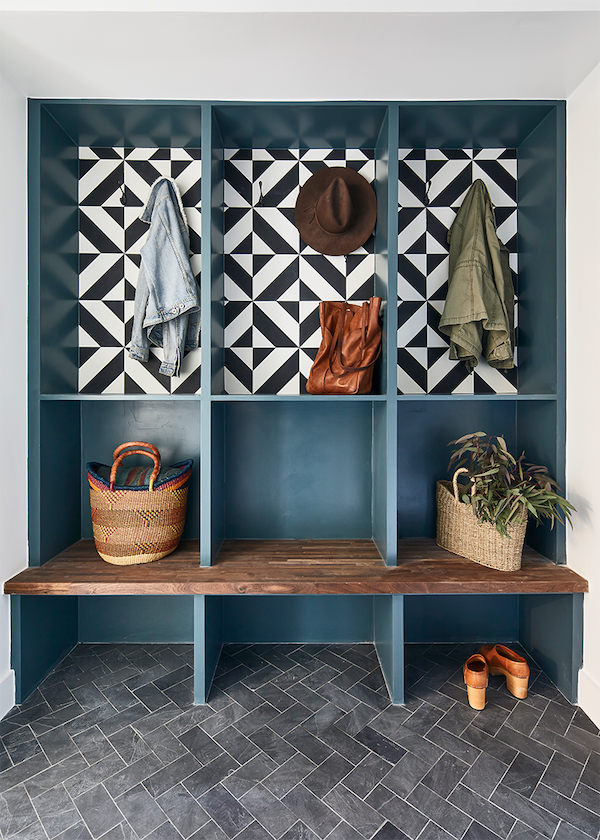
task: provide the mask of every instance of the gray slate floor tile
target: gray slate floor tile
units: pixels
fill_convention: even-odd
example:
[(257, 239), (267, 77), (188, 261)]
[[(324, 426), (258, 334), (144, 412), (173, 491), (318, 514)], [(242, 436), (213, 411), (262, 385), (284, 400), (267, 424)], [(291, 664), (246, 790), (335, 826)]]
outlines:
[(223, 779), (222, 783), (233, 796), (238, 799), (267, 777), (271, 776), (278, 767), (269, 757), (262, 753), (259, 754), (229, 774)]
[(315, 769), (315, 764), (302, 754), (297, 753), (277, 769), (270, 774), (264, 781), (264, 786), (268, 788), (274, 795), (281, 799), (300, 782), (310, 775)]
[(325, 838), (341, 821), (341, 817), (334, 812), (325, 804), (300, 783), (282, 799), (283, 803), (303, 822), (315, 833), (321, 838)]
[(9, 838), (25, 829), (38, 821), (38, 815), (23, 785), (18, 785), (0, 796), (0, 829), (3, 838)]
[(336, 813), (340, 815), (346, 822), (350, 824), (365, 838), (370, 838), (381, 826), (386, 821), (379, 813), (341, 783), (333, 788), (322, 800)]
[(526, 797), (530, 797), (538, 784), (545, 770), (545, 765), (537, 761), (522, 753), (519, 753), (503, 778), (503, 784), (512, 790)]
[(100, 784), (73, 800), (82, 818), (95, 840), (120, 823), (124, 817), (103, 786)]
[(62, 833), (80, 821), (80, 816), (74, 805), (72, 800), (63, 786), (59, 785), (37, 798), (35, 802), (35, 807), (37, 814), (47, 833), (49, 838), (53, 838)]
[(267, 831), (278, 840), (297, 820), (291, 811), (278, 799), (259, 783), (241, 798), (240, 802)]
[(165, 813), (156, 803), (154, 799), (143, 786), (138, 785), (117, 798), (115, 803), (139, 837), (144, 837), (156, 828), (165, 822)]
[(220, 784), (218, 784), (199, 798), (199, 803), (207, 813), (228, 837), (232, 838), (253, 822), (253, 816)]
[(224, 649), (207, 706), (191, 706), (193, 650), (191, 645), (114, 645), (79, 645), (21, 707), (13, 709), (0, 724), (0, 829), (4, 840), (275, 840), (535, 840), (590, 840), (600, 833), (600, 740), (597, 727), (567, 701), (533, 664), (530, 695), (521, 702), (508, 693), (502, 677), (491, 677), (483, 712), (470, 709), (462, 679), (462, 662), (474, 649), (468, 645), (407, 645), (406, 650), (406, 706), (390, 706), (373, 645), (229, 645)]
[(177, 785), (155, 800), (181, 835), (186, 840), (209, 821), (209, 817), (187, 790), (181, 785)]

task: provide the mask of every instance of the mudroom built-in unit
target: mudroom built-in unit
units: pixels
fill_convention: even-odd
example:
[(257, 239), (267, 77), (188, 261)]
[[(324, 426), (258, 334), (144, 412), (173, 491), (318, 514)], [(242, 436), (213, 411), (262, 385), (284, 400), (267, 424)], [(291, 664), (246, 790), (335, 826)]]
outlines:
[[(449, 442), (473, 431), (504, 435), (510, 450), (542, 465), (564, 486), (565, 436), (565, 102), (557, 101), (364, 102), (272, 103), (31, 100), (29, 104), (29, 568), (4, 585), (12, 597), (13, 657), (20, 703), (77, 642), (194, 642), (196, 703), (206, 702), (223, 642), (375, 643), (392, 702), (403, 703), (403, 645), (418, 642), (520, 642), (568, 698), (574, 701), (582, 652), (583, 580), (565, 565), (565, 528), (529, 525), (521, 571), (502, 573), (437, 548), (435, 480), (448, 478)], [(481, 360), (473, 373), (449, 357), (448, 337), (438, 328), (448, 282), (448, 231), (470, 185), (483, 179), (494, 206), (499, 238), (507, 247), (515, 290), (516, 366), (503, 372)], [(162, 561), (122, 567), (103, 562), (93, 546), (86, 462), (110, 463), (113, 450), (124, 441), (149, 441), (157, 446), (165, 464), (194, 459), (181, 546)], [(162, 174), (176, 179), (189, 229), (192, 267), (201, 287), (201, 346), (187, 355), (176, 378), (161, 374), (162, 349), (152, 347), (147, 364), (128, 357), (141, 248), (148, 227), (139, 219), (151, 186)], [(360, 301), (382, 297), (383, 340), (370, 395), (308, 395), (305, 385), (320, 342), (319, 300)], [(293, 221), (298, 188), (324, 166), (348, 166), (363, 175), (377, 193), (375, 233), (357, 250), (345, 256), (326, 256), (305, 245)]]

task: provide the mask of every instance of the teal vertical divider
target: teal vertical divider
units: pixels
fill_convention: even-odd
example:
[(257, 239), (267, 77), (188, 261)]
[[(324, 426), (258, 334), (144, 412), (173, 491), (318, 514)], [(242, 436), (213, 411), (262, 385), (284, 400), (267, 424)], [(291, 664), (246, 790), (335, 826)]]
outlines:
[[(40, 421), (40, 337), (39, 333), (40, 311), (40, 181), (41, 135), (40, 102), (30, 101), (28, 115), (28, 261), (28, 424), (28, 519), (29, 565), (39, 565), (41, 560), (40, 511), (40, 438), (41, 434)], [(15, 606), (18, 602), (13, 599), (10, 603)]]
[(396, 705), (404, 704), (404, 595), (373, 595), (374, 628), (374, 641), (383, 674), (392, 703)]
[(525, 595), (520, 596), (520, 642), (549, 678), (572, 704), (577, 702), (578, 673), (583, 661), (583, 593), (559, 594)]
[(385, 404), (373, 404), (373, 538), (385, 563), (392, 566), (397, 562), (397, 514), (396, 510), (397, 482), (397, 408), (396, 404), (397, 266), (398, 124), (398, 106), (390, 104), (378, 140), (376, 150), (376, 178), (378, 190), (378, 218), (375, 241), (375, 293), (385, 300), (382, 357), (382, 379), (381, 392), (387, 395)]
[(219, 390), (219, 375), (222, 379), (222, 321), (222, 177), (219, 173), (222, 169), (222, 153), (214, 136), (217, 129), (213, 124), (213, 110), (209, 103), (202, 106), (202, 122), (201, 137), (203, 168), (201, 189), (202, 223), (201, 345), (202, 351), (201, 386), (201, 460), (200, 483), (200, 560), (202, 565), (211, 565), (214, 543), (222, 541), (222, 517), (213, 516), (215, 508), (212, 498), (213, 480), (213, 419), (211, 407), (211, 395), (213, 388)]
[[(210, 364), (211, 382), (210, 392), (204, 398), (209, 400), (209, 395), (224, 393), (224, 239), (224, 201), (223, 142), (215, 111), (211, 110), (210, 143), (210, 220), (210, 245), (211, 263), (210, 286), (211, 310), (210, 328), (211, 358)], [(211, 563), (217, 555), (225, 537), (225, 453), (225, 419), (226, 405), (212, 403), (211, 412), (210, 457), (211, 461), (210, 505), (211, 527)]]
[(195, 595), (194, 600), (194, 700), (195, 704), (205, 704), (208, 699), (213, 678), (218, 662), (223, 642), (223, 596), (213, 596)]
[[(565, 103), (557, 103), (518, 147), (519, 181), (518, 216), (519, 244), (519, 388), (522, 393), (550, 394), (554, 397), (555, 405), (522, 404), (517, 408), (517, 437), (519, 446), (526, 449), (527, 459), (547, 465), (554, 478), (564, 489), (566, 436), (565, 237), (566, 185), (565, 156)], [(551, 531), (546, 527), (537, 529), (529, 528), (527, 540), (532, 546), (555, 562), (564, 564), (566, 556), (564, 528), (559, 525)]]

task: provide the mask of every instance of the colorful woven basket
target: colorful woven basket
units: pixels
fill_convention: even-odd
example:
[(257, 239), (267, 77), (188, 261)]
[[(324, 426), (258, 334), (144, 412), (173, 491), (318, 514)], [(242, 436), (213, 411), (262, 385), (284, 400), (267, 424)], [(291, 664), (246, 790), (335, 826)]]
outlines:
[(437, 544), (449, 551), (483, 565), (503, 571), (515, 571), (520, 569), (527, 522), (527, 518), (519, 525), (508, 524), (508, 537), (502, 537), (493, 524), (485, 522), (479, 523), (470, 504), (460, 501), (458, 482), (459, 473), (467, 471), (463, 468), (456, 471), (451, 482), (442, 480), (436, 483), (437, 512)]
[[(193, 464), (192, 460), (182, 461), (162, 470), (159, 450), (151, 444), (136, 441), (122, 444), (114, 450), (112, 467), (93, 462), (86, 465), (90, 490), (91, 513), (95, 545), (102, 559), (116, 565), (131, 565), (151, 562), (165, 557), (177, 548), (184, 528), (189, 480)], [(153, 461), (153, 466), (129, 468), (122, 466), (123, 459), (133, 454), (149, 456)]]

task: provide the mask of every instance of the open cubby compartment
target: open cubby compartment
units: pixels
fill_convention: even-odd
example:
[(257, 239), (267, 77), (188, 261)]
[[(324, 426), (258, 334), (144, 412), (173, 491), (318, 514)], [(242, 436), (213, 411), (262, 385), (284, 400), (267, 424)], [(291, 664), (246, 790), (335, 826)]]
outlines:
[[(381, 103), (259, 104), (214, 105), (211, 118), (212, 153), (211, 172), (212, 228), (212, 394), (217, 395), (306, 395), (305, 384), (320, 342), (318, 302), (322, 300), (362, 301), (373, 295), (383, 297), (383, 321), (387, 321), (388, 280), (387, 253), (389, 121), (387, 107)], [(378, 202), (378, 218), (374, 236), (351, 255), (335, 257), (323, 255), (306, 246), (294, 224), (294, 208), (299, 189), (322, 166), (348, 166), (360, 172), (374, 186)], [(373, 394), (387, 394), (387, 340), (383, 340), (383, 353), (375, 371)]]
[[(554, 399), (513, 399), (499, 396), (480, 400), (452, 397), (436, 399), (430, 396), (419, 399), (398, 399), (398, 539), (433, 538), (436, 533), (436, 480), (452, 480), (452, 471), (447, 471), (452, 448), (447, 444), (468, 433), (479, 431), (504, 436), (510, 452), (517, 457), (524, 451), (529, 462), (546, 465), (551, 475), (564, 487), (564, 442), (558, 433), (558, 402)], [(546, 557), (558, 563), (564, 562), (564, 528), (559, 524), (551, 528), (547, 521), (537, 527), (530, 521), (525, 542)]]
[(462, 645), (456, 652), (458, 669), (470, 653), (477, 652), (482, 644), (520, 644), (537, 665), (571, 703), (575, 703), (577, 699), (578, 672), (582, 664), (583, 648), (582, 627), (583, 593), (550, 593), (542, 594), (414, 595), (390, 596), (404, 602), (395, 606), (403, 611), (405, 653), (407, 670), (419, 662), (411, 650), (412, 645), (424, 646), (437, 643), (446, 643)]
[(181, 377), (171, 378), (158, 373), (162, 349), (152, 349), (147, 365), (131, 359), (125, 348), (130, 340), (140, 251), (148, 226), (138, 220), (152, 183), (163, 174), (174, 178), (178, 185), (190, 231), (191, 264), (195, 274), (200, 275), (201, 106), (191, 104), (71, 102), (38, 102), (30, 102), (30, 321), (37, 326), (32, 330), (33, 380), (39, 378), (41, 394), (196, 394), (200, 388), (200, 350), (191, 352), (184, 360)]
[[(167, 465), (191, 458), (195, 462), (189, 485), (186, 522), (183, 539), (199, 539), (200, 408), (195, 400), (124, 400), (103, 398), (92, 400), (42, 400), (39, 406), (41, 453), (39, 463), (30, 457), (30, 565), (40, 565), (80, 539), (92, 539), (92, 533), (86, 463), (93, 461), (111, 465), (113, 451), (119, 444), (132, 440), (143, 440), (158, 446), (163, 464)], [(132, 456), (126, 463), (143, 465), (150, 462), (140, 456)], [(35, 514), (39, 510), (39, 526)]]
[[(189, 487), (185, 528), (182, 539), (199, 540), (201, 459), (200, 454), (201, 419), (199, 402), (195, 399), (170, 399), (68, 398), (64, 395), (60, 398), (47, 397), (31, 408), (31, 444), (29, 458), (29, 566), (42, 565), (79, 540), (92, 538), (89, 491), (86, 468), (89, 461), (111, 464), (113, 450), (121, 443), (133, 440), (143, 440), (156, 444), (165, 465), (191, 458), (195, 462)], [(66, 596), (51, 597), (43, 596), (13, 598), (11, 614), (13, 639), (12, 654), (17, 683), (16, 701), (21, 703), (77, 642), (106, 643), (126, 640), (139, 643), (193, 642), (193, 598), (189, 596)], [(131, 456), (131, 465), (148, 463), (143, 457)], [(120, 567), (112, 566), (116, 575)]]
[[(563, 102), (479, 102), (409, 103), (399, 106), (399, 222), (398, 289), (399, 295), (398, 386), (400, 393), (478, 393), (558, 394), (564, 389), (565, 106)], [(479, 177), (487, 184), (496, 212), (499, 235), (509, 248), (517, 301), (517, 369), (503, 374), (482, 362), (471, 377), (461, 363), (448, 360), (446, 338), (437, 329), (446, 294), (447, 254), (446, 234), (470, 184)]]
[(376, 502), (385, 495), (386, 472), (385, 439), (381, 429), (385, 418), (386, 406), (382, 400), (250, 400), (217, 401), (212, 405), (213, 443), (212, 449), (211, 534), (206, 534), (202, 528), (203, 563), (208, 561), (204, 551), (216, 556), (224, 540), (373, 540), (385, 558), (386, 507)]

